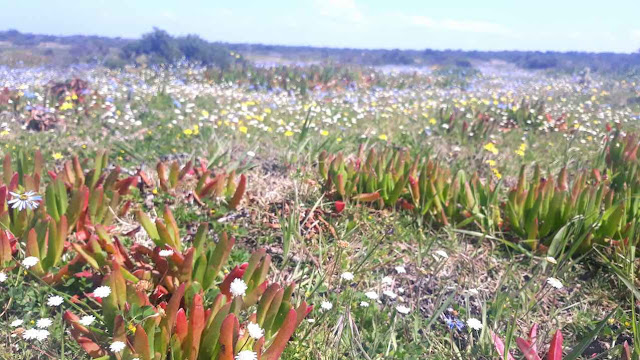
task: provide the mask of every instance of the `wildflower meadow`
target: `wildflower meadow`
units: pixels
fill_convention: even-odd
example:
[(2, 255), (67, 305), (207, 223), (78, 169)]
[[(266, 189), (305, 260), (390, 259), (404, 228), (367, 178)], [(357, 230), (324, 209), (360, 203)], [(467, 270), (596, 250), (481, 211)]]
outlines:
[(222, 55), (230, 66), (212, 67), (184, 60), (160, 65), (148, 62), (112, 68), (98, 65), (54, 68), (0, 67), (0, 149), (3, 160), (0, 181), (0, 359), (234, 360), (319, 359), (637, 359), (640, 352), (636, 247), (640, 238), (640, 74), (624, 76), (594, 72), (587, 77), (559, 71), (527, 70), (507, 64), (488, 64), (479, 69), (456, 66), (429, 66), (420, 71), (395, 71), (367, 66), (331, 64), (252, 66), (241, 52), (227, 49)]

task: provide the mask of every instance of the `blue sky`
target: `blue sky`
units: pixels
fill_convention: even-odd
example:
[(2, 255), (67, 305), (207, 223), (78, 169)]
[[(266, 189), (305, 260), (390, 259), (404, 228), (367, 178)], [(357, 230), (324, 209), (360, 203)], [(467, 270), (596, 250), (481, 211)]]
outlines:
[(0, 29), (14, 28), (20, 31), (63, 35), (74, 34), (94, 34), (110, 36), (137, 37), (156, 26), (175, 34), (195, 33), (208, 40), (214, 41), (366, 48), (516, 50), (571, 50), (632, 52), (640, 49), (640, 0), (436, 0), (181, 0), (89, 0), (81, 1), (29, 0), (17, 1), (1, 0), (3, 10), (0, 14)]

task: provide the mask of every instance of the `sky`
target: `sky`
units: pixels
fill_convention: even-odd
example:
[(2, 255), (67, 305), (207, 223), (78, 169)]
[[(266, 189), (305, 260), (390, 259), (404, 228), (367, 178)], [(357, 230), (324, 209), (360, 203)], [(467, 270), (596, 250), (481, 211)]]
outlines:
[(174, 35), (197, 34), (210, 41), (361, 48), (497, 50), (528, 50), (634, 52), (640, 50), (640, 0), (367, 0), (96, 0), (74, 1), (48, 0), (30, 0), (22, 1), (0, 0), (0, 30), (14, 29), (25, 32), (61, 35), (84, 34), (135, 38), (157, 26)]

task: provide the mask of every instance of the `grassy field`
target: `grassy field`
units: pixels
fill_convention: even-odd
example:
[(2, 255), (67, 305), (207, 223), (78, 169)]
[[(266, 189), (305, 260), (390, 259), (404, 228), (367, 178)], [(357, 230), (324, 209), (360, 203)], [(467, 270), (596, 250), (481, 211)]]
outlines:
[(421, 73), (391, 73), (362, 68), (318, 67), (264, 70), (249, 79), (194, 67), (50, 70), (34, 69), (2, 70), (5, 91), (0, 90), (0, 146), (5, 157), (0, 188), (0, 359), (252, 359), (253, 352), (262, 359), (614, 359), (638, 358), (640, 335), (636, 316), (638, 289), (635, 255), (640, 217), (637, 125), (640, 118), (640, 80), (595, 74), (586, 80), (569, 75), (526, 71), (494, 64), (482, 69), (433, 68)]

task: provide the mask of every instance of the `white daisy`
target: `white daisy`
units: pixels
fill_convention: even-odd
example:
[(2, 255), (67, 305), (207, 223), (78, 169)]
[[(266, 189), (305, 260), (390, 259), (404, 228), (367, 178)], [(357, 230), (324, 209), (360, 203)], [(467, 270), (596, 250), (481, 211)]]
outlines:
[(79, 323), (84, 326), (89, 326), (95, 321), (95, 317), (91, 315), (86, 315), (79, 319)]
[(342, 273), (341, 277), (343, 280), (350, 281), (354, 279), (354, 274), (350, 272), (344, 272), (346, 273)]
[(359, 307), (369, 307), (370, 304), (369, 303), (365, 301), (361, 301), (359, 305), (361, 306)]
[(333, 304), (332, 303), (327, 301), (323, 301), (321, 304), (321, 308), (326, 311), (328, 311), (332, 309), (333, 308)]
[(250, 350), (242, 350), (244, 351), (240, 351), (235, 357), (235, 360), (257, 360), (257, 353), (254, 352)]
[(481, 330), (483, 327), (483, 325), (481, 321), (475, 318), (469, 318), (467, 321), (467, 323), (468, 327), (474, 330)]
[(548, 284), (557, 289), (562, 289), (563, 287), (563, 285), (561, 281), (555, 278), (551, 277), (546, 280), (546, 281)]
[(4, 272), (0, 272), (0, 283), (4, 282), (6, 281), (8, 277)]
[(241, 279), (237, 278), (232, 281), (232, 282), (230, 286), (230, 291), (233, 297), (241, 296), (245, 296), (246, 291), (248, 287), (247, 286), (245, 282)]
[(100, 286), (93, 291), (94, 296), (100, 298), (105, 298), (107, 297), (111, 294), (111, 290), (109, 286)]
[(402, 314), (405, 315), (409, 313), (411, 309), (410, 308), (403, 305), (398, 305), (396, 308), (397, 311)]
[(19, 319), (12, 321), (10, 325), (12, 327), (17, 327), (23, 324), (23, 320)]
[(264, 335), (264, 331), (258, 324), (251, 322), (247, 325), (247, 330), (251, 338), (257, 340), (263, 337)]
[(159, 252), (159, 256), (164, 257), (168, 257), (173, 255), (174, 251), (170, 249), (166, 250), (160, 250)]
[(42, 197), (38, 195), (33, 191), (29, 191), (24, 193), (20, 193), (10, 192), (13, 198), (7, 202), (13, 209), (18, 209), (19, 212), (27, 208), (31, 210), (36, 209), (39, 205), (38, 201), (42, 200)]
[(52, 320), (48, 318), (40, 318), (36, 323), (36, 327), (43, 329), (43, 328), (47, 328), (52, 325)]
[(384, 295), (392, 299), (393, 299), (397, 298), (397, 294), (390, 290), (385, 290), (384, 292), (383, 290), (383, 295)]
[(25, 340), (29, 340), (36, 339), (40, 330), (33, 328), (31, 329), (24, 330), (23, 337)]
[(120, 341), (116, 341), (109, 345), (110, 352), (111, 351), (115, 353), (121, 352), (126, 346), (126, 345), (124, 342)]
[(36, 265), (39, 261), (38, 257), (30, 256), (23, 259), (22, 264), (26, 269), (31, 268), (31, 267)]
[(377, 300), (379, 297), (377, 293), (373, 291), (369, 291), (365, 293), (365, 295), (368, 299), (373, 300)]
[(404, 266), (396, 266), (395, 269), (398, 274), (405, 274), (406, 272), (406, 270)]
[(56, 307), (61, 305), (63, 303), (64, 299), (60, 296), (54, 295), (56, 296), (51, 296), (48, 298), (47, 305), (52, 307)]
[(256, 156), (255, 152), (251, 151), (248, 151), (247, 154), (249, 157), (254, 157)]
[(386, 277), (383, 277), (382, 281), (381, 281), (383, 285), (391, 285), (393, 283), (393, 279), (389, 276), (384, 276)]
[(46, 340), (49, 336), (50, 334), (48, 330), (40, 329), (42, 330), (37, 330), (36, 336), (36, 340), (41, 341)]

